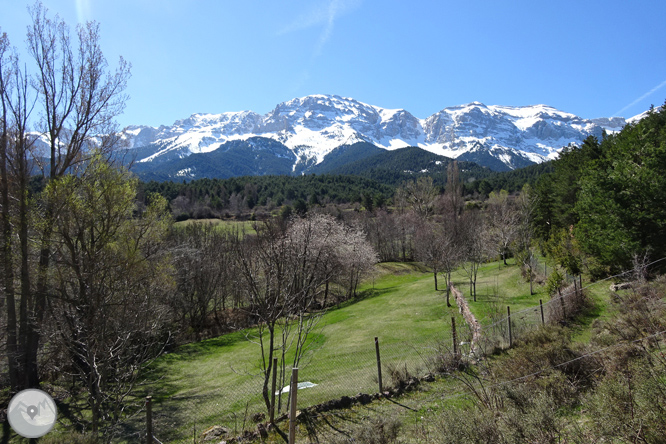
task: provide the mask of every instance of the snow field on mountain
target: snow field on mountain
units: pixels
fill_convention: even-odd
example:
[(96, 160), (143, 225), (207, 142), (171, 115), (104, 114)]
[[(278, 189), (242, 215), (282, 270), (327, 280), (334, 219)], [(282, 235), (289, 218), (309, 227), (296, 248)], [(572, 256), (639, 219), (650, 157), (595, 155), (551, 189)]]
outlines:
[(387, 109), (334, 95), (310, 95), (278, 104), (274, 110), (262, 116), (251, 111), (229, 112), (218, 114), (194, 114), (186, 119), (176, 121), (173, 126), (151, 127), (129, 127), (125, 135), (133, 148), (155, 144), (164, 148), (138, 161), (151, 162), (176, 149), (182, 150), (182, 155), (211, 152), (230, 141), (261, 137), (276, 140), (292, 150), (300, 163), (303, 154), (309, 160), (319, 164), (329, 152), (340, 146), (363, 141), (391, 150), (412, 146), (417, 146), (437, 154), (455, 158), (467, 153), (483, 151), (512, 168), (514, 158), (521, 158), (536, 162), (554, 158), (561, 149), (571, 143), (580, 143), (591, 134), (600, 138), (604, 130), (618, 127), (625, 120), (621, 118), (587, 120), (545, 105), (519, 106), (484, 105), (478, 102), (446, 108), (424, 119), (419, 119), (402, 109)]

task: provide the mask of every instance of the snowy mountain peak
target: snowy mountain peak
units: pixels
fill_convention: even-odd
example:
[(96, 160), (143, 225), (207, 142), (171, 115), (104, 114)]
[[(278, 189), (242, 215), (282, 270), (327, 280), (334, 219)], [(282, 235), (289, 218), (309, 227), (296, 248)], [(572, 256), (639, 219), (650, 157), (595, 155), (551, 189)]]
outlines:
[(326, 154), (339, 146), (364, 141), (386, 149), (396, 149), (409, 146), (416, 146), (438, 154), (465, 160), (494, 159), (493, 167), (497, 169), (514, 168), (556, 157), (561, 148), (571, 143), (579, 143), (590, 135), (601, 137), (604, 131), (618, 131), (626, 122), (621, 118), (587, 120), (546, 105), (514, 106), (488, 105), (476, 102), (446, 108), (422, 120), (403, 109), (389, 109), (367, 104), (351, 98), (334, 95), (316, 94), (289, 100), (279, 104), (267, 114), (261, 115), (251, 111), (229, 112), (218, 114), (194, 114), (169, 126), (156, 128), (135, 126), (126, 128), (126, 136), (133, 147), (148, 147), (141, 153), (147, 153), (139, 162), (146, 162), (214, 151), (227, 142), (244, 141), (256, 137), (271, 139), (280, 143), (290, 150), (301, 166), (321, 162)]

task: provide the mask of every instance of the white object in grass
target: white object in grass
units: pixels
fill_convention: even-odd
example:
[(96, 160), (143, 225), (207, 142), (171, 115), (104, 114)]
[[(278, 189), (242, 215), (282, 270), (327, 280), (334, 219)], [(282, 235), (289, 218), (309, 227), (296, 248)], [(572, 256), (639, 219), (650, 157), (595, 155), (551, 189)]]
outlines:
[[(313, 383), (309, 381), (305, 381), (307, 382), (302, 382), (298, 383), (297, 388), (299, 389), (303, 389), (317, 386), (318, 384)], [(287, 393), (291, 390), (289, 385), (284, 387), (281, 391), (276, 391), (275, 395), (280, 395), (280, 393)]]

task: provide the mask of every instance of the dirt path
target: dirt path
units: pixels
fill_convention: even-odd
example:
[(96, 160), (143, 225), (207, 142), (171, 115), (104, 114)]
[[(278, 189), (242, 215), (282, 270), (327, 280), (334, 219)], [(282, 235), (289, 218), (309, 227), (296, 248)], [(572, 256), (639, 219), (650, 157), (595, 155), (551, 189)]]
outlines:
[(481, 335), (481, 327), (478, 321), (472, 313), (466, 300), (460, 290), (451, 285), (451, 291), (455, 299), (461, 313), (466, 322), (472, 331), (472, 338), (470, 350), (471, 354), (476, 354), (478, 349), (478, 345)]

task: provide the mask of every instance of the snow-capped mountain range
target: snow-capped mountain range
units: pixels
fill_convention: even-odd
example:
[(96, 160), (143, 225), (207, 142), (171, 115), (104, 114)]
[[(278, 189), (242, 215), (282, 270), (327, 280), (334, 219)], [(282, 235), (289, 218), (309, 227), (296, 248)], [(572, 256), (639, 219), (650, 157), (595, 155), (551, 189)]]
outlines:
[(195, 114), (172, 125), (159, 127), (133, 126), (126, 128), (125, 135), (130, 147), (137, 149), (136, 163), (145, 171), (150, 165), (183, 159), (195, 153), (211, 153), (234, 146), (238, 149), (238, 142), (245, 141), (245, 149), (254, 150), (270, 149), (272, 155), (293, 163), (292, 172), (306, 172), (308, 167), (322, 162), (328, 153), (341, 146), (363, 141), (388, 150), (414, 146), (448, 157), (472, 161), (496, 169), (512, 169), (555, 158), (561, 149), (571, 143), (579, 143), (591, 135), (601, 137), (604, 130), (608, 132), (620, 131), (627, 121), (620, 117), (587, 120), (545, 105), (514, 107), (509, 106), (487, 105), (477, 102), (446, 108), (424, 119), (419, 119), (404, 109), (386, 109), (335, 95), (311, 95), (278, 104), (273, 111), (263, 115), (250, 111), (230, 112), (219, 114)]

